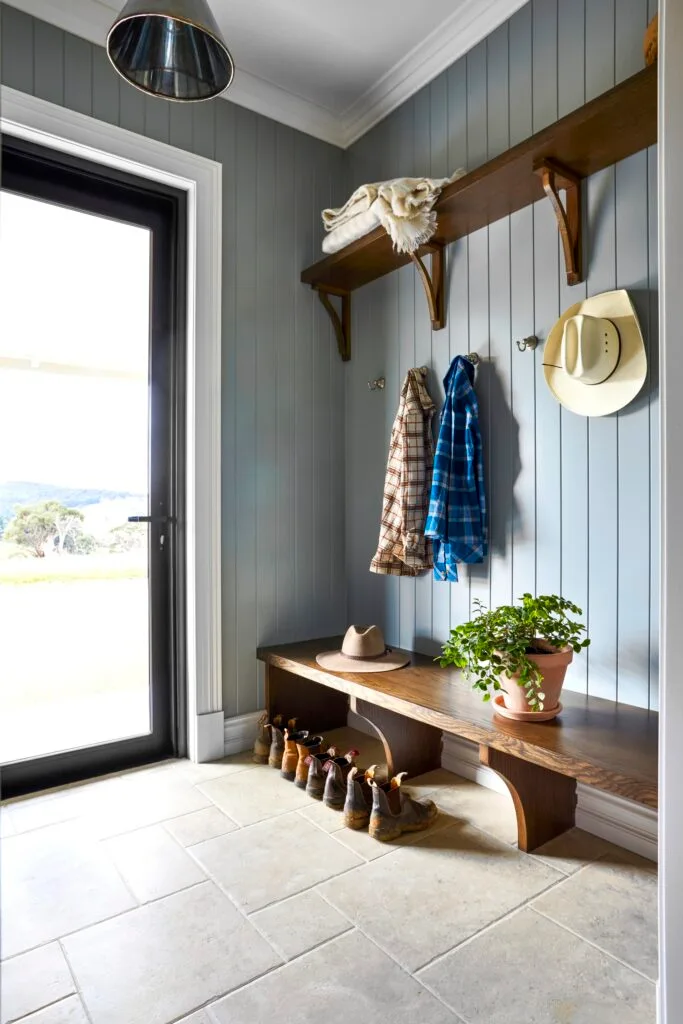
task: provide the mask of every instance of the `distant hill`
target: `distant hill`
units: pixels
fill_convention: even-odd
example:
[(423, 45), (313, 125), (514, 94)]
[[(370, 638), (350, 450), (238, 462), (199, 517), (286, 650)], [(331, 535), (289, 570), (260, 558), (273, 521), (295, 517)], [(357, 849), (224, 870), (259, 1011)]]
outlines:
[(132, 492), (66, 487), (55, 485), (30, 482), (14, 481), (0, 484), (0, 516), (13, 517), (15, 505), (25, 505), (44, 500), (56, 500), (68, 507), (77, 508), (120, 499), (136, 498), (141, 499), (142, 495), (137, 495)]

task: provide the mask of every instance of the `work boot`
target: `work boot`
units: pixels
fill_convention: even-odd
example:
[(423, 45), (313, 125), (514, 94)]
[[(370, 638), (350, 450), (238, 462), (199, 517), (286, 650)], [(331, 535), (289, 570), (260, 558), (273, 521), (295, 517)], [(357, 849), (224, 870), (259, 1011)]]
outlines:
[(295, 786), (306, 790), (309, 771), (309, 755), (315, 755), (319, 753), (323, 742), (323, 736), (316, 735), (297, 742), (298, 760), (295, 775)]
[(402, 788), (402, 780), (407, 773), (403, 772), (394, 777), (390, 782), (383, 786), (378, 785), (371, 779), (368, 784), (372, 787), (373, 802), (369, 826), (369, 833), (371, 837), (380, 841), (391, 841), (398, 838), (403, 832), (415, 832), (424, 830), (434, 821), (438, 812), (436, 805), (431, 800), (419, 801), (413, 799)]
[(253, 749), (253, 761), (258, 764), (268, 764), (269, 752), (271, 744), (271, 739), (268, 728), (268, 716), (267, 712), (260, 717), (257, 728), (257, 733)]
[(347, 777), (347, 786), (344, 807), (344, 823), (346, 827), (356, 830), (368, 828), (373, 800), (370, 781), (376, 778), (377, 765), (373, 765), (363, 772), (354, 766), (350, 770)]
[[(281, 776), (289, 781), (294, 781), (299, 760), (298, 743), (303, 743), (309, 736), (309, 730), (295, 730), (289, 727), (284, 730), (284, 747), (281, 760)], [(320, 738), (316, 738), (319, 742)]]
[[(283, 724), (284, 716), (280, 715), (275, 715), (271, 724), (266, 727), (270, 730), (271, 742), (268, 760), (270, 766), (279, 770), (281, 769), (284, 746)], [(297, 720), (293, 717), (287, 724), (290, 729), (295, 729)]]
[(337, 747), (332, 746), (325, 752), (320, 752), (316, 754), (309, 754), (307, 758), (308, 766), (308, 774), (306, 788), (307, 795), (317, 800), (322, 800), (325, 786), (326, 776), (324, 770), (324, 766), (331, 758), (338, 757), (340, 752)]
[(323, 769), (327, 776), (323, 796), (323, 801), (326, 806), (336, 810), (342, 810), (346, 799), (347, 779), (349, 773), (355, 765), (355, 758), (358, 754), (359, 750), (349, 750), (345, 756), (331, 758), (324, 764)]

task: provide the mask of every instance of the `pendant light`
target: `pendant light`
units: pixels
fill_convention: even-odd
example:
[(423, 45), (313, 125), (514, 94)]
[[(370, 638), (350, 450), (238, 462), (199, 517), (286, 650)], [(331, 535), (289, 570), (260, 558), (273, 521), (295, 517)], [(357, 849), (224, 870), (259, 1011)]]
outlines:
[(230, 86), (234, 76), (233, 61), (206, 0), (128, 0), (109, 32), (107, 39), (107, 53), (116, 71), (128, 82), (146, 93), (170, 100), (185, 102), (205, 100), (217, 96)]

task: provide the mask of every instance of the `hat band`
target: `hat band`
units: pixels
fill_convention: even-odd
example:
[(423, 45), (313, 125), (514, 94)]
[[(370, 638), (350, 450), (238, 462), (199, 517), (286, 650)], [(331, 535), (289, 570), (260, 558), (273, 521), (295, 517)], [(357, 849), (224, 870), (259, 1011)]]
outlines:
[(389, 647), (385, 647), (382, 653), (375, 655), (354, 655), (346, 654), (342, 651), (341, 653), (347, 658), (351, 660), (364, 661), (378, 660), (383, 657), (388, 653), (392, 653), (392, 649)]

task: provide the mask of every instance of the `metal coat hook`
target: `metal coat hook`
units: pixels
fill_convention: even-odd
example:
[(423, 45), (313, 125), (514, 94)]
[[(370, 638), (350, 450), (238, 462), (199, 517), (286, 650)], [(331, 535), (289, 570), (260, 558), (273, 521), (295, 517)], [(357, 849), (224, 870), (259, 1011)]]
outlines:
[(520, 340), (516, 340), (516, 345), (519, 351), (523, 352), (528, 349), (533, 350), (538, 346), (538, 339), (536, 336), (532, 335)]
[(368, 381), (368, 388), (370, 391), (379, 390), (384, 390), (386, 382), (384, 377), (380, 377), (372, 381)]

